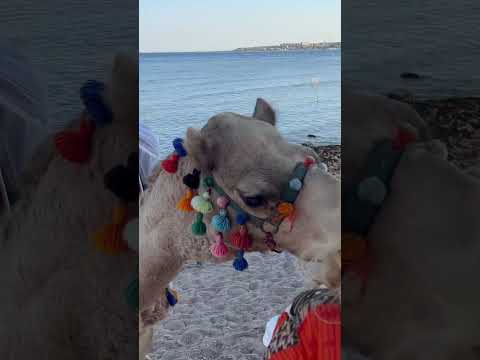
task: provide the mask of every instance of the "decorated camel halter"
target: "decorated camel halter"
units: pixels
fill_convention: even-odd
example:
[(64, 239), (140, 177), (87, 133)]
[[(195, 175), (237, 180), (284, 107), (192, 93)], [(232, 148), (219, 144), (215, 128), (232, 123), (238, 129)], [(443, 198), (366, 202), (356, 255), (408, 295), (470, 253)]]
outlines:
[(412, 132), (399, 128), (393, 140), (385, 140), (376, 144), (368, 156), (362, 180), (347, 191), (342, 203), (342, 273), (355, 273), (360, 279), (362, 283), (362, 292), (365, 291), (372, 264), (372, 256), (366, 236), (390, 190), (389, 186), (391, 179), (407, 145), (417, 140)]
[[(239, 271), (243, 271), (248, 267), (248, 263), (244, 256), (245, 251), (249, 250), (253, 244), (253, 240), (248, 231), (247, 222), (263, 231), (265, 235), (264, 242), (269, 249), (277, 252), (274, 237), (283, 221), (288, 220), (292, 228), (295, 218), (295, 209), (294, 204), (303, 186), (303, 181), (311, 165), (316, 162), (313, 158), (307, 157), (304, 162), (297, 164), (289, 180), (288, 185), (281, 194), (281, 200), (272, 214), (266, 219), (259, 218), (245, 212), (240, 206), (230, 199), (226, 192), (217, 184), (212, 176), (208, 175), (203, 178), (203, 186), (207, 189), (203, 192), (199, 193), (201, 182), (201, 172), (196, 169), (183, 177), (183, 183), (188, 189), (186, 193), (177, 204), (177, 210), (184, 212), (196, 212), (195, 220), (192, 226), (192, 233), (197, 236), (204, 236), (207, 231), (207, 226), (204, 221), (204, 216), (213, 212), (215, 207), (211, 200), (212, 191), (215, 191), (219, 196), (216, 201), (218, 212), (211, 218), (211, 225), (215, 231), (214, 242), (210, 247), (212, 255), (219, 258), (227, 256), (228, 248), (225, 243), (226, 234), (233, 230), (229, 237), (232, 245), (238, 249), (232, 266)], [(162, 168), (169, 173), (177, 173), (180, 158), (187, 156), (182, 139), (177, 138), (172, 142), (175, 152), (168, 158), (162, 162)], [(238, 226), (234, 231), (228, 213), (228, 207), (236, 212), (235, 221)]]
[[(131, 251), (138, 252), (138, 238), (139, 228), (138, 217), (128, 220), (128, 203), (138, 203), (139, 188), (138, 177), (138, 152), (132, 152), (124, 164), (119, 164), (110, 169), (104, 176), (104, 184), (107, 189), (114, 194), (118, 202), (113, 210), (111, 223), (104, 225), (91, 236), (98, 250), (108, 254), (119, 254)], [(85, 107), (81, 116), (79, 129), (75, 130), (71, 129), (57, 133), (54, 138), (56, 148), (62, 157), (70, 162), (78, 164), (85, 164), (90, 160), (93, 136), (96, 128), (107, 125), (112, 122), (113, 116), (112, 112), (103, 99), (105, 87), (102, 83), (90, 79), (80, 88), (80, 96)], [(128, 302), (134, 309), (138, 310), (139, 301), (138, 297), (139, 291), (138, 273), (134, 279), (128, 286), (125, 294)], [(172, 306), (177, 302), (178, 296), (174, 290), (166, 288), (165, 295), (168, 303)]]

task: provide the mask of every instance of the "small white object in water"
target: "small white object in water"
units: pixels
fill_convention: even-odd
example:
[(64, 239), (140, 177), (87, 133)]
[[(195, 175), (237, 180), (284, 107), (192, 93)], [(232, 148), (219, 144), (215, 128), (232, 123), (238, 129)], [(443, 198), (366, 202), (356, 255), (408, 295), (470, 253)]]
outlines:
[(311, 81), (312, 87), (317, 88), (319, 87), (320, 83), (320, 79), (316, 78), (312, 78)]
[(319, 95), (318, 91), (320, 84), (320, 79), (318, 78), (312, 78), (311, 81), (311, 85), (314, 90), (315, 90), (316, 96), (316, 100), (318, 103), (319, 99)]

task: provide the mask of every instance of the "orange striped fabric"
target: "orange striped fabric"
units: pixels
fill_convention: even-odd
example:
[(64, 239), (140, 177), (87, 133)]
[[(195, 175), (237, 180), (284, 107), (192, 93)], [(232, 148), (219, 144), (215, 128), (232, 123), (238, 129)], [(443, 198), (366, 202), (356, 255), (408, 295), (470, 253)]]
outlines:
[[(340, 304), (319, 304), (307, 313), (297, 330), (298, 341), (294, 344), (288, 346), (276, 352), (270, 354), (265, 359), (270, 360), (341, 360), (341, 311)], [(293, 321), (287, 313), (283, 313), (280, 318), (275, 329), (275, 333), (283, 331), (289, 327), (284, 325), (289, 321)]]

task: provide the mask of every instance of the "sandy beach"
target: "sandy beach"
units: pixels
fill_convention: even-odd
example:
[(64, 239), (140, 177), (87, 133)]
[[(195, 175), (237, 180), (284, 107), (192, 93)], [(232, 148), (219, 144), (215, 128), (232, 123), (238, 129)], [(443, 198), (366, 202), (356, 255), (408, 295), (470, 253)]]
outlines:
[[(272, 253), (268, 254), (252, 253), (246, 255), (249, 265), (248, 271), (240, 272), (234, 270), (230, 262), (221, 265), (192, 263), (186, 266), (171, 285), (179, 292), (181, 299), (171, 311), (170, 316), (157, 325), (154, 333), (152, 359), (159, 360), (245, 360), (262, 359), (266, 349), (262, 342), (266, 323), (272, 317), (280, 313), (291, 303), (295, 296), (308, 286), (300, 267), (295, 257), (285, 252), (280, 254)], [(318, 152), (334, 175), (339, 177), (340, 161), (340, 145), (317, 146), (309, 144)]]

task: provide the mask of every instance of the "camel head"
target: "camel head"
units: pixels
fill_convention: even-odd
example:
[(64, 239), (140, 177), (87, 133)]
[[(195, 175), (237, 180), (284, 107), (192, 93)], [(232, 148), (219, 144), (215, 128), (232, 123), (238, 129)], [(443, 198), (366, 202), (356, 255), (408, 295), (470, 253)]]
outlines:
[[(318, 157), (313, 150), (299, 145), (288, 143), (281, 135), (276, 127), (276, 116), (269, 104), (262, 99), (258, 99), (252, 117), (244, 116), (233, 113), (222, 113), (211, 118), (201, 130), (188, 129), (185, 144), (189, 154), (203, 174), (210, 174), (229, 197), (247, 213), (256, 217), (264, 219), (271, 215), (281, 200), (282, 191), (288, 183), (296, 165), (309, 156), (319, 161)], [(302, 188), (295, 202), (295, 220), (292, 228), (287, 221), (283, 221), (274, 237), (279, 247), (292, 253), (305, 260), (328, 264), (328, 273), (333, 267), (336, 281), (339, 275), (340, 225), (340, 187), (338, 181), (317, 165), (313, 165), (308, 171)], [(249, 231), (257, 245), (262, 244), (265, 233), (255, 226), (248, 226)]]

